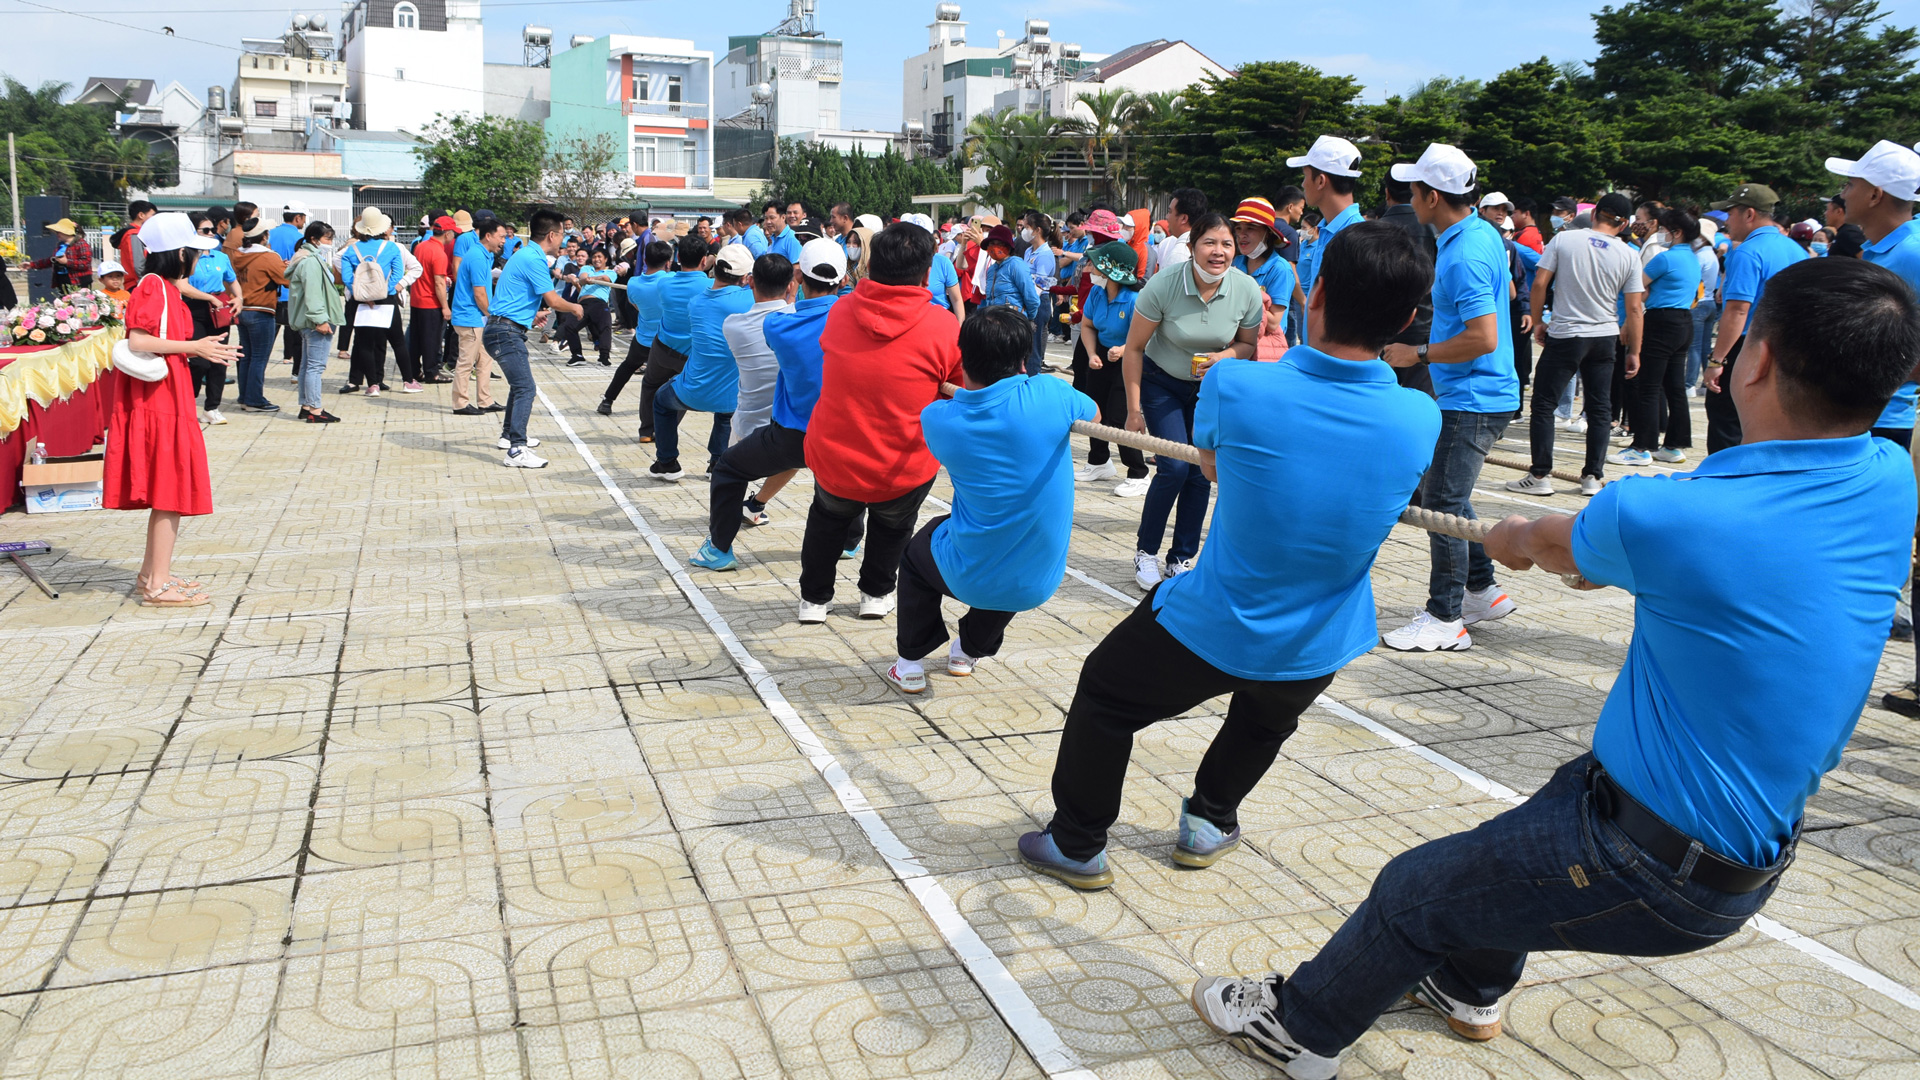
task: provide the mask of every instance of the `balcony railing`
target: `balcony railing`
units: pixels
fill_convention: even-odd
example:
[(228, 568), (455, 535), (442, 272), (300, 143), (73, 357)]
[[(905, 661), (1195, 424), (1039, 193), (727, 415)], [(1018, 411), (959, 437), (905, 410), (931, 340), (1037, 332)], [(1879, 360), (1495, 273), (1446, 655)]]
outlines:
[(698, 102), (673, 102), (629, 99), (626, 103), (625, 111), (629, 115), (660, 115), (702, 118), (707, 116), (708, 104)]

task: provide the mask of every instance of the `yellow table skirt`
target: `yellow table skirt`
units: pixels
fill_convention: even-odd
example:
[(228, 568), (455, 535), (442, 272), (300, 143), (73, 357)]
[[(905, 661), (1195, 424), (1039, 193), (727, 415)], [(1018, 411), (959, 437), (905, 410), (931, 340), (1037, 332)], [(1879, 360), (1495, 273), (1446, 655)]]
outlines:
[(89, 386), (111, 368), (113, 346), (125, 336), (124, 327), (110, 327), (57, 347), (10, 357), (0, 350), (0, 399), (0, 439), (10, 434), (24, 421), (29, 401), (45, 408)]

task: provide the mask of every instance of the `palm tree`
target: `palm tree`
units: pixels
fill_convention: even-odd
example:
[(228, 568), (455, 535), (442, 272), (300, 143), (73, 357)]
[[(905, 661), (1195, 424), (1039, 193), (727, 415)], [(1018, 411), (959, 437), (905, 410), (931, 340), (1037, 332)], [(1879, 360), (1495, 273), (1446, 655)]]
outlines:
[[(1127, 169), (1131, 154), (1126, 138), (1133, 132), (1132, 114), (1136, 107), (1136, 96), (1128, 90), (1103, 89), (1097, 93), (1077, 98), (1073, 112), (1061, 125), (1061, 129), (1078, 137), (1080, 150), (1090, 171), (1098, 171), (1105, 194), (1110, 200)], [(1081, 115), (1081, 105), (1086, 115)]]
[(1046, 115), (1020, 112), (1010, 108), (995, 114), (978, 116), (967, 126), (961, 150), (964, 165), (986, 168), (986, 179), (967, 193), (985, 204), (999, 205), (1003, 216), (1010, 217), (1041, 206), (1038, 190), (1038, 182), (1046, 157), (1065, 142), (1057, 123)]
[(103, 144), (109, 178), (117, 190), (124, 195), (130, 188), (145, 187), (152, 173), (147, 144), (137, 139), (129, 138)]

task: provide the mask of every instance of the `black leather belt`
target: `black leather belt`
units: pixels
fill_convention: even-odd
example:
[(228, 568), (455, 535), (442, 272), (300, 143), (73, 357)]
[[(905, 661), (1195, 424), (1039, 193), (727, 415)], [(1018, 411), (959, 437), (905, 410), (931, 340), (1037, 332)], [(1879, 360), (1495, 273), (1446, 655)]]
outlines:
[[(1695, 841), (1666, 822), (1621, 788), (1604, 769), (1597, 766), (1590, 773), (1590, 786), (1600, 813), (1649, 854), (1676, 870), (1683, 866)], [(1743, 894), (1758, 890), (1776, 878), (1791, 861), (1792, 845), (1775, 865), (1765, 869), (1756, 869), (1727, 859), (1702, 846), (1695, 859), (1689, 879), (1714, 890), (1731, 894)]]
[(524, 324), (504, 316), (492, 315), (488, 315), (488, 321), (504, 321), (524, 331), (530, 331), (532, 327), (528, 324)]

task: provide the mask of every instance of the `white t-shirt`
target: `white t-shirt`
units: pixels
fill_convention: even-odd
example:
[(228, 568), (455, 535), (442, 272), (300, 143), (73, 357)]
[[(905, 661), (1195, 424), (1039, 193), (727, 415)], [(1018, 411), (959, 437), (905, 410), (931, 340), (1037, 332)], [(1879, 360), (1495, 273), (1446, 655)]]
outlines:
[(1552, 272), (1553, 299), (1547, 333), (1554, 338), (1615, 336), (1619, 331), (1617, 308), (1619, 295), (1645, 292), (1639, 259), (1631, 247), (1617, 237), (1587, 229), (1573, 229), (1556, 233), (1546, 248), (1537, 269)]
[(1157, 250), (1155, 273), (1190, 260), (1191, 256), (1188, 234), (1177, 236), (1169, 236), (1162, 241)]

